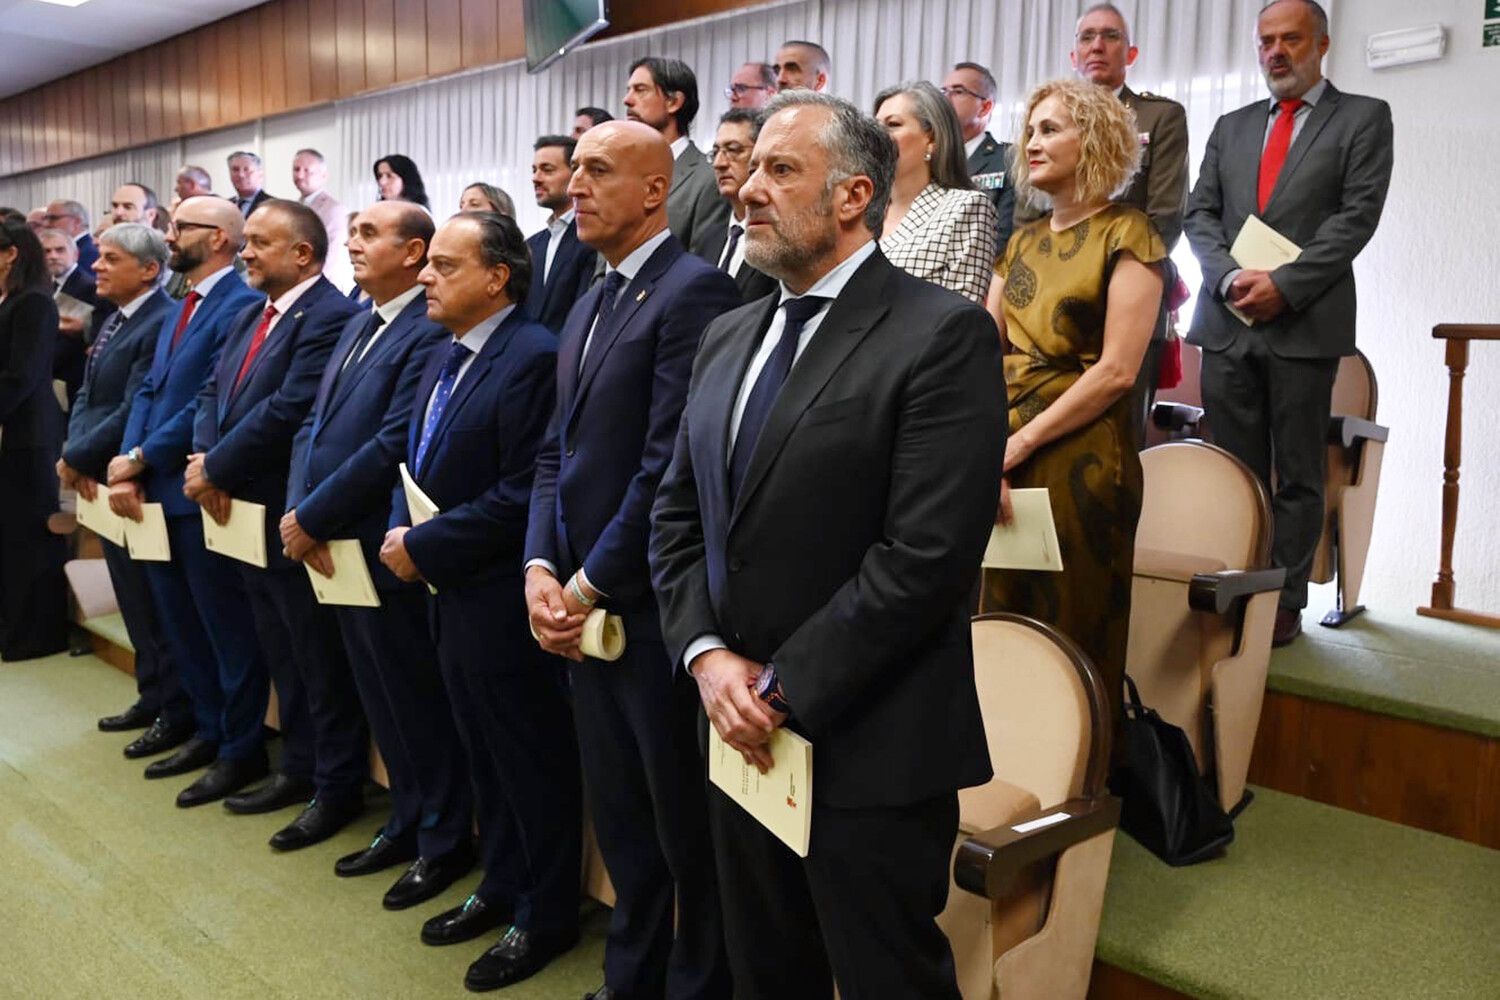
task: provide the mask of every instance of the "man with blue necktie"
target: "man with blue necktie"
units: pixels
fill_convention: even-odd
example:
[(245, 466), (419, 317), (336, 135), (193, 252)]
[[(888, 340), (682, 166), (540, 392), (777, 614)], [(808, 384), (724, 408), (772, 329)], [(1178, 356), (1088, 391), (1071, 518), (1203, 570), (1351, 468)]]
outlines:
[(521, 311), (532, 276), (530, 256), (514, 220), (491, 213), (464, 212), (451, 218), (435, 233), (420, 281), (426, 289), (428, 315), (450, 333), (432, 352), (414, 395), (405, 463), (439, 513), (416, 527), (399, 486), (380, 559), (398, 579), (430, 585), (428, 603), (440, 666), (474, 783), (484, 879), (462, 905), (430, 919), (421, 930), (424, 943), (443, 945), (469, 940), (495, 927), (506, 927), (499, 941), (469, 967), (464, 984), (473, 991), (494, 989), (527, 979), (577, 942), (581, 855), (581, 798), (578, 760), (562, 662), (540, 651), (529, 635), (522, 577), (522, 551), (536, 457), (553, 406), (556, 337)]

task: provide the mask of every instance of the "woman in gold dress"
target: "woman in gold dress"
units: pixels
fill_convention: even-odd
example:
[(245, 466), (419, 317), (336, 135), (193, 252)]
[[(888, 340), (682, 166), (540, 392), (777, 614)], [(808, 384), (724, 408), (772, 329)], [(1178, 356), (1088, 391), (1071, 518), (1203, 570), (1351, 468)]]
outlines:
[(1133, 441), (1129, 399), (1158, 314), (1164, 284), (1158, 264), (1167, 256), (1163, 241), (1143, 212), (1110, 202), (1138, 169), (1140, 148), (1132, 113), (1108, 90), (1084, 81), (1059, 81), (1040, 86), (1029, 99), (1015, 170), (1018, 192), (1050, 206), (1049, 214), (1015, 231), (997, 268), (988, 305), (1010, 346), (1005, 361), (1010, 418), (999, 521), (1009, 521), (1009, 489), (1048, 487), (1063, 563), (1062, 573), (986, 570), (981, 608), (1025, 613), (1052, 624), (1079, 643), (1102, 672), (1117, 721), (1128, 633), (1134, 540), (1142, 493), (1141, 468)]

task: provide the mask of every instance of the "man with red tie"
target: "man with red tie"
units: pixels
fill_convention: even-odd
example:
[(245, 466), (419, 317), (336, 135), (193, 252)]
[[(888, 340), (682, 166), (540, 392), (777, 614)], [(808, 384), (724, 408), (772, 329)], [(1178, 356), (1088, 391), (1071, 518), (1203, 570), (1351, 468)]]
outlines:
[[(1257, 27), (1260, 64), (1272, 96), (1221, 117), (1210, 138), (1185, 222), (1187, 237), (1202, 267), (1203, 286), (1187, 341), (1203, 347), (1202, 390), (1215, 441), (1246, 463), (1273, 493), (1273, 561), (1288, 570), (1275, 625), (1274, 642), (1283, 646), (1298, 636), (1313, 553), (1322, 528), (1324, 467), (1332, 388), (1340, 357), (1354, 353), (1356, 292), (1352, 263), (1378, 225), (1392, 170), (1392, 119), (1388, 104), (1377, 99), (1340, 92), (1322, 76), (1321, 61), (1329, 46), (1327, 14), (1314, 0), (1277, 0), (1260, 11)], [(1301, 248), (1300, 257), (1269, 272), (1240, 266), (1229, 251), (1252, 214)]]
[(362, 786), (367, 775), (368, 737), (333, 608), (318, 603), (304, 567), (284, 555), (278, 525), (284, 512), (293, 441), (312, 406), (323, 371), (345, 322), (358, 308), (322, 274), (328, 247), (326, 230), (316, 212), (300, 203), (271, 198), (251, 213), (245, 224), (243, 258), (251, 286), (265, 294), (240, 314), (198, 399), (192, 453), (186, 470), (184, 493), (219, 523), (227, 521), (232, 498), (264, 506), (265, 567), (234, 561), (248, 597), (260, 646), (275, 683), (283, 745), (278, 773), (264, 786), (225, 801), (231, 812), (263, 813), (305, 803), (303, 813), (269, 840), (273, 849), (290, 850), (320, 842), (346, 826), (362, 810)]

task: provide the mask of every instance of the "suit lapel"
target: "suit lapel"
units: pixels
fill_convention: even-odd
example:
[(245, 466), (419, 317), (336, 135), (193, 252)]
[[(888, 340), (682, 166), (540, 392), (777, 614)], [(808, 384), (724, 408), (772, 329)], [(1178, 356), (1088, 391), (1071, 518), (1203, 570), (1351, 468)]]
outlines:
[(731, 527), (763, 479), (804, 412), (871, 329), (889, 309), (883, 287), (891, 267), (878, 252), (859, 268), (831, 307), (795, 364), (774, 403), (756, 444), (731, 516)]
[[(430, 465), (434, 456), (440, 449), (450, 425), (484, 379), (494, 360), (504, 349), (516, 327), (522, 320), (522, 311), (518, 305), (491, 335), (454, 390), (434, 431), (432, 440), (427, 452), (424, 469)], [(426, 397), (421, 397), (425, 403)]]
[(1321, 99), (1313, 106), (1289, 151), (1267, 204), (1268, 209), (1287, 185), (1292, 175), (1321, 131), (1336, 111), (1339, 94), (1331, 83), (1326, 86)]
[(570, 314), (570, 318), (576, 317), (582, 326), (570, 328), (566, 323), (559, 340), (558, 363), (559, 368), (558, 399), (561, 404), (570, 407), (575, 398), (579, 382), (579, 358), (595, 314), (599, 297), (602, 293), (602, 285), (596, 285), (585, 294), (581, 301), (585, 306)]
[(768, 297), (760, 306), (747, 314), (738, 332), (734, 335), (737, 342), (727, 351), (728, 360), (721, 370), (720, 383), (711, 393), (705, 392), (709, 397), (726, 401), (721, 413), (716, 415), (716, 424), (710, 437), (711, 460), (708, 467), (718, 479), (718, 495), (729, 497), (729, 440), (732, 415), (736, 405), (739, 392), (752, 360), (779, 305), (779, 297)]

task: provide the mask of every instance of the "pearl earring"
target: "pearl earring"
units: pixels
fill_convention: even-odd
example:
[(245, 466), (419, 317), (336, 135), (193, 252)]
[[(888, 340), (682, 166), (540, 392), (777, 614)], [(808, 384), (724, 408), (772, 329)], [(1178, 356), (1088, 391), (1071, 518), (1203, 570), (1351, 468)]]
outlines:
[(932, 153), (929, 149), (924, 155), (924, 161), (930, 162), (932, 158)]

